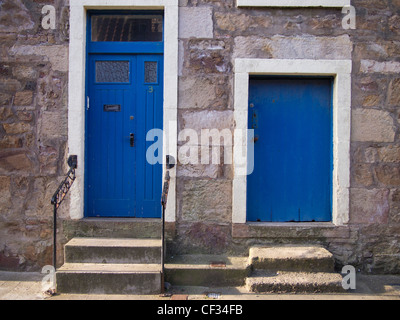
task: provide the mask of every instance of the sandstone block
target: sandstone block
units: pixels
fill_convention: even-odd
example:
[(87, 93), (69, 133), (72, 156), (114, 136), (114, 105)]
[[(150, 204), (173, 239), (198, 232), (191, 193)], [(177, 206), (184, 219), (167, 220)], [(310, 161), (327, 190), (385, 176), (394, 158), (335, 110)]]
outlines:
[(15, 123), (4, 123), (3, 126), (7, 134), (20, 134), (28, 132), (30, 132), (32, 129), (30, 125), (30, 124), (22, 122), (17, 122)]
[(186, 221), (196, 221), (219, 222), (228, 222), (231, 217), (231, 201), (232, 197), (231, 192), (232, 185), (231, 181), (223, 180), (191, 180), (183, 182), (182, 198), (181, 203), (181, 209), (182, 219)]
[(30, 66), (18, 65), (13, 70), (13, 74), (16, 78), (21, 79), (27, 79), (34, 80), (37, 78), (38, 74), (38, 73), (34, 68)]
[(6, 172), (17, 171), (30, 171), (32, 167), (32, 163), (31, 161), (24, 152), (4, 152), (0, 154), (0, 169), (6, 171)]
[(197, 50), (190, 53), (189, 62), (189, 69), (197, 73), (199, 72), (207, 74), (226, 74), (230, 72), (232, 68), (229, 60), (227, 59), (225, 54), (221, 51), (201, 51)]
[(33, 92), (31, 91), (24, 91), (16, 93), (14, 101), (14, 105), (19, 106), (28, 106), (32, 104), (33, 98)]
[[(400, 106), (400, 78), (393, 80), (390, 86), (388, 96), (389, 94), (389, 104), (393, 106)], [(397, 71), (400, 72), (400, 70)]]
[(11, 201), (10, 182), (11, 181), (10, 177), (7, 177), (3, 176), (5, 177), (0, 177), (0, 207), (3, 208), (9, 208), (11, 205)]
[(251, 16), (243, 14), (232, 14), (220, 13), (216, 12), (215, 16), (217, 27), (222, 30), (231, 32), (238, 31), (242, 32), (246, 31), (250, 28), (261, 28), (259, 27), (267, 28), (271, 25), (272, 21), (272, 17), (268, 16)]
[(17, 111), (17, 116), (20, 121), (25, 121), (29, 122), (32, 121), (34, 116), (33, 117), (33, 112), (27, 111)]
[(297, 36), (293, 37), (277, 36), (279, 35), (268, 38), (264, 38), (253, 36), (246, 37), (240, 36), (236, 37), (233, 55), (233, 58), (268, 58), (291, 59), (352, 59), (352, 54), (353, 46), (352, 42), (348, 36), (331, 37)]
[(207, 108), (211, 106), (212, 101), (216, 99), (215, 85), (211, 79), (207, 79), (198, 77), (200, 78), (181, 78), (179, 82), (179, 108)]
[(14, 136), (4, 136), (0, 141), (0, 149), (20, 148), (22, 147), (22, 139), (18, 137)]
[(44, 139), (48, 138), (61, 137), (67, 136), (67, 118), (64, 113), (56, 112), (48, 112), (46, 111), (42, 113), (41, 119), (39, 119), (39, 133), (40, 137)]
[(179, 38), (213, 38), (213, 31), (212, 8), (210, 7), (181, 7), (179, 14), (180, 17), (179, 22)]
[(178, 166), (177, 175), (179, 177), (210, 178), (215, 179), (220, 177), (221, 173), (221, 167), (218, 165), (213, 164), (207, 165), (197, 164), (197, 165), (188, 163), (190, 164), (182, 165)]
[(400, 62), (390, 61), (381, 62), (370, 60), (362, 60), (361, 63), (360, 71), (363, 73), (396, 73), (396, 74), (400, 72)]
[(213, 111), (203, 110), (205, 111), (191, 112), (184, 112), (182, 115), (182, 129), (191, 129), (195, 130), (198, 134), (199, 142), (201, 141), (200, 136), (202, 129), (210, 129), (208, 130), (216, 129), (220, 131), (225, 130), (223, 129), (233, 130), (234, 123), (232, 111)]
[(352, 223), (368, 224), (381, 223), (387, 223), (388, 216), (390, 207), (389, 203), (389, 199), (390, 189), (374, 189), (370, 190), (364, 189), (356, 189), (352, 188), (350, 197), (351, 201), (351, 207), (350, 218)]
[(387, 147), (379, 148), (378, 151), (380, 159), (382, 162), (391, 163), (396, 162), (400, 162), (400, 147), (398, 146), (389, 146)]
[(0, 82), (0, 92), (5, 93), (12, 93), (12, 94), (20, 90), (21, 90), (22, 86), (20, 82), (18, 80), (14, 79), (2, 79)]
[(34, 28), (35, 24), (31, 17), (29, 12), (21, 0), (3, 0), (2, 3), (2, 11), (0, 11), (0, 29), (4, 32), (8, 32), (15, 33), (27, 30)]
[(382, 105), (382, 103), (383, 97), (380, 95), (369, 95), (365, 97), (362, 103), (362, 106), (365, 107), (374, 107)]
[(68, 72), (68, 47), (61, 45), (42, 46), (34, 45), (17, 45), (12, 47), (10, 51), (11, 54), (17, 56), (38, 56), (45, 60), (51, 62), (53, 71)]
[(372, 109), (353, 109), (352, 130), (352, 141), (369, 142), (393, 142), (395, 138), (396, 130), (394, 124), (393, 119), (388, 112)]
[(367, 186), (367, 187), (373, 185), (374, 181), (372, 171), (369, 164), (356, 164), (354, 168), (354, 179), (356, 183), (360, 185)]
[(2, 121), (6, 120), (14, 116), (12, 109), (11, 111), (11, 108), (3, 107), (1, 108), (0, 109), (0, 120)]
[(2, 93), (0, 93), (0, 106), (2, 106), (9, 105), (12, 97), (10, 94)]
[(388, 165), (384, 164), (386, 165), (381, 165), (376, 168), (375, 171), (378, 181), (386, 186), (400, 186), (400, 169), (396, 164), (395, 166), (391, 165)]

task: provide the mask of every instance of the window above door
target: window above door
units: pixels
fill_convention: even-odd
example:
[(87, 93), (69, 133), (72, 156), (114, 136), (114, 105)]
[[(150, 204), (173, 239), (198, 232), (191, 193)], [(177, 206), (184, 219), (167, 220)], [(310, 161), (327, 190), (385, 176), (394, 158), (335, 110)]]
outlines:
[(97, 14), (91, 16), (91, 41), (96, 42), (159, 42), (163, 40), (163, 16), (160, 14)]
[(350, 0), (237, 0), (237, 6), (240, 7), (331, 7), (335, 7), (339, 8), (350, 5)]
[(164, 43), (164, 11), (137, 10), (125, 11), (116, 11), (90, 10), (88, 14), (87, 40), (89, 53), (138, 53), (142, 54), (151, 53), (163, 53)]

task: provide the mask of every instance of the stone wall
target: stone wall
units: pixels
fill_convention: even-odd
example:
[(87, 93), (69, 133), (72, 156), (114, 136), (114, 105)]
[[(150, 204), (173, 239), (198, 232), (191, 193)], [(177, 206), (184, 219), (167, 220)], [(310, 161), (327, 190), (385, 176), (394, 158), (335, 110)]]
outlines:
[[(50, 203), (51, 198), (66, 171), (65, 163), (67, 143), (67, 97), (68, 45), (68, 1), (60, 0), (0, 0), (0, 191), (0, 269), (25, 270), (36, 269), (47, 264), (52, 264), (52, 207)], [(53, 5), (57, 10), (57, 30), (44, 30), (41, 26), (42, 15), (41, 10), (45, 4)]]
[[(351, 208), (349, 225), (338, 228), (316, 227), (277, 227), (265, 228), (231, 224), (233, 165), (224, 163), (224, 150), (217, 142), (215, 150), (220, 152), (220, 164), (178, 165), (176, 224), (168, 228), (175, 231), (175, 237), (168, 247), (171, 253), (227, 253), (245, 254), (248, 246), (255, 244), (312, 242), (325, 244), (335, 255), (338, 264), (352, 264), (366, 272), (391, 273), (400, 271), (400, 75), (400, 0), (352, 0), (357, 12), (357, 29), (345, 31), (342, 27), (343, 14), (340, 9), (322, 8), (237, 8), (234, 0), (180, 0), (179, 39), (179, 82), (178, 129), (235, 129), (233, 110), (234, 58), (325, 59), (353, 59), (352, 87)], [(0, 268), (18, 270), (38, 269), (51, 261), (52, 239), (52, 209), (49, 199), (66, 171), (67, 140), (68, 30), (68, 0), (0, 0)], [(42, 6), (46, 4), (54, 5), (57, 11), (57, 30), (44, 30), (40, 27)], [(68, 220), (68, 201), (60, 215)]]
[(190, 128), (235, 128), (232, 118), (233, 106), (233, 72), (235, 58), (290, 59), (353, 59), (352, 89), (351, 200), (350, 225), (338, 228), (267, 228), (231, 225), (232, 176), (233, 168), (229, 165), (178, 165), (178, 201), (176, 231), (177, 239), (169, 245), (177, 252), (224, 252), (228, 251), (245, 254), (248, 246), (255, 244), (304, 242), (323, 243), (334, 253), (338, 264), (352, 264), (367, 272), (400, 272), (400, 226), (399, 222), (400, 152), (399, 128), (400, 118), (400, 78), (400, 1), (351, 1), (357, 12), (357, 26), (355, 30), (343, 30), (342, 24), (343, 15), (341, 9), (301, 8), (278, 9), (264, 8), (236, 8), (235, 1), (182, 0), (180, 4), (180, 42), (179, 129)]

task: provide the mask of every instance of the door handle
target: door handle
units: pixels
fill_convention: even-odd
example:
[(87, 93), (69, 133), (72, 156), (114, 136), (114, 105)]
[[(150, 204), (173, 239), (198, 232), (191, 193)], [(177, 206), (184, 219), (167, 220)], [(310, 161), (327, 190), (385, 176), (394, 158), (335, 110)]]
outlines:
[(130, 135), (130, 146), (133, 147), (135, 146), (135, 136), (132, 132)]

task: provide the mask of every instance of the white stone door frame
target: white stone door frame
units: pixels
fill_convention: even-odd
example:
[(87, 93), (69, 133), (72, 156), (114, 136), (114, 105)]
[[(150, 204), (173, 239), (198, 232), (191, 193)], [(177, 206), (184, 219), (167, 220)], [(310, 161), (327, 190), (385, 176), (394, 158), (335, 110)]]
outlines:
[[(86, 71), (86, 56), (87, 10), (97, 9), (106, 10), (164, 10), (164, 99), (164, 139), (163, 154), (172, 156), (177, 160), (177, 115), (178, 93), (178, 19), (179, 13), (178, 0), (72, 0), (70, 4), (70, 36), (69, 59), (68, 128), (68, 138), (69, 154), (78, 155), (78, 163), (77, 178), (71, 191), (70, 212), (71, 219), (80, 219), (84, 218), (85, 152), (85, 111), (86, 99), (85, 95)], [(176, 202), (176, 167), (170, 171), (171, 177), (168, 202), (166, 212), (166, 222), (175, 222)], [(163, 178), (167, 169), (163, 165)]]
[(236, 125), (234, 147), (234, 178), (233, 182), (232, 219), (232, 224), (245, 224), (247, 220), (247, 207), (246, 203), (247, 187), (247, 176), (243, 172), (243, 163), (247, 163), (247, 135), (242, 135), (242, 132), (247, 132), (248, 125), (249, 79), (250, 75), (325, 76), (334, 76), (333, 101), (333, 162), (334, 166), (332, 186), (333, 196), (332, 210), (333, 218), (332, 223), (339, 226), (349, 223), (350, 198), (349, 194), (350, 182), (350, 145), (351, 123), (351, 82), (352, 60), (317, 60), (295, 59), (235, 59), (234, 111), (234, 117)]

